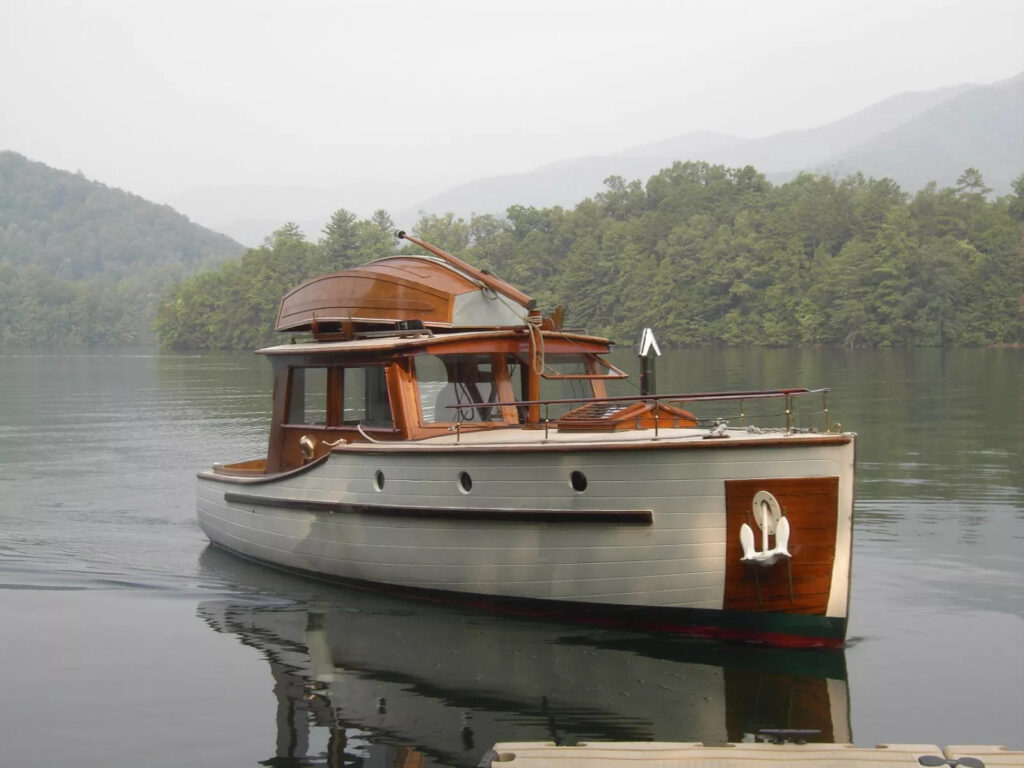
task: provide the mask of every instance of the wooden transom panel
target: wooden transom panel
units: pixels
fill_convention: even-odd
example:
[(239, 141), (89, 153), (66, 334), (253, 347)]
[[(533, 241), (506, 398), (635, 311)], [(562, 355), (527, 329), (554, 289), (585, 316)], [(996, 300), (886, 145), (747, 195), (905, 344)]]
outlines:
[[(838, 510), (838, 477), (780, 478), (760, 480), (725, 480), (726, 516), (726, 563), (724, 608), (728, 610), (763, 611), (814, 614), (825, 614), (828, 602), (834, 561)], [(755, 494), (762, 489), (774, 495), (790, 524), (791, 532), (788, 548), (793, 557), (789, 561), (781, 560), (768, 568), (741, 563), (740, 528), (744, 522), (753, 528), (757, 548), (761, 549), (761, 532), (753, 518), (752, 504)], [(774, 535), (768, 544), (774, 547)], [(792, 580), (792, 598), (790, 590), (790, 575)]]

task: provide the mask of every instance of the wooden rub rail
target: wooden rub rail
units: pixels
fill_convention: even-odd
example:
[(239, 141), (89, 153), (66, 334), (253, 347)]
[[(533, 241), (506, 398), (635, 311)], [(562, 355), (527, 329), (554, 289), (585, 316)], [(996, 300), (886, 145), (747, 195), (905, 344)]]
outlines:
[(965, 768), (1024, 768), (1024, 751), (1011, 751), (999, 746), (950, 746), (943, 749), (933, 745), (899, 744), (883, 744), (873, 748), (860, 748), (847, 744), (798, 744), (734, 743), (718, 746), (706, 746), (700, 743), (651, 742), (647, 743), (584, 743), (574, 746), (562, 746), (541, 742), (509, 742), (496, 744), (480, 763), (480, 768), (623, 768), (630, 766), (657, 768), (756, 768), (760, 766), (798, 765), (802, 768), (857, 768), (864, 765), (873, 768), (919, 768), (923, 766), (961, 766)]
[(608, 523), (642, 525), (652, 525), (653, 511), (646, 509), (608, 510), (604, 509), (582, 510), (564, 510), (504, 508), (468, 508), (408, 507), (283, 498), (226, 492), (224, 496), (225, 503), (336, 514), (358, 514), (387, 517), (456, 520), (528, 522), (595, 523)]

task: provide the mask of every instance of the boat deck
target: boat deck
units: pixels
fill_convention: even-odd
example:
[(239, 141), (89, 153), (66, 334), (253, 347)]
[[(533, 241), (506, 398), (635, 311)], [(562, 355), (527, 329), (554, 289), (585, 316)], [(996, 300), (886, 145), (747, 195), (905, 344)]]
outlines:
[(804, 768), (854, 768), (858, 766), (919, 768), (923, 766), (963, 766), (967, 768), (1024, 768), (1024, 751), (1011, 751), (999, 746), (949, 746), (942, 749), (933, 745), (902, 744), (883, 744), (873, 748), (860, 748), (847, 744), (794, 744), (740, 743), (717, 746), (706, 746), (700, 743), (648, 742), (613, 743), (585, 743), (574, 746), (560, 746), (543, 742), (507, 742), (496, 744), (480, 763), (481, 768), (618, 768), (631, 765), (646, 768), (751, 768), (758, 766), (800, 766)]
[(474, 448), (522, 448), (542, 446), (633, 448), (642, 445), (686, 444), (698, 447), (756, 446), (783, 442), (797, 444), (846, 444), (855, 436), (851, 433), (831, 434), (800, 432), (787, 433), (783, 430), (749, 432), (745, 430), (729, 429), (720, 437), (711, 437), (709, 429), (695, 428), (662, 428), (656, 432), (652, 429), (615, 431), (560, 431), (553, 425), (548, 429), (515, 427), (487, 429), (475, 429), (471, 427), (420, 440), (370, 443), (356, 442), (335, 447), (334, 451), (354, 450), (360, 452), (377, 449), (385, 452), (399, 450), (424, 450), (459, 447)]

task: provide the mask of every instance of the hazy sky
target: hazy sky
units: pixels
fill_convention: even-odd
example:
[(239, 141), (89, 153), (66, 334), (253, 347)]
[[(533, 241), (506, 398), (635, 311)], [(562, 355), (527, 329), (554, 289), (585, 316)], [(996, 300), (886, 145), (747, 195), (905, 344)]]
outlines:
[(824, 124), (902, 91), (1003, 80), (1024, 70), (1024, 0), (870, 0), (859, 2), (784, 0), (673, 2), (574, 0), (348, 2), (341, 0), (174, 0), (0, 0), (0, 147), (158, 200), (190, 186), (209, 184), (338, 185), (367, 180), (448, 186), (484, 176), (524, 171), (567, 157), (610, 153), (695, 130), (721, 131), (747, 137)]

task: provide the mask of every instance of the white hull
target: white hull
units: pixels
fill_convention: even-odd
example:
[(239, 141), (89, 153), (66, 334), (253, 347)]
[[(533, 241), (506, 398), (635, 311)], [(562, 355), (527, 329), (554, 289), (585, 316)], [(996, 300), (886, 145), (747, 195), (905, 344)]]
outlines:
[[(251, 482), (204, 472), (199, 479), (198, 514), (200, 525), (212, 542), (250, 558), (328, 577), (416, 589), (500, 597), (644, 607), (720, 611), (725, 607), (727, 546), (726, 481), (816, 478), (839, 478), (834, 561), (825, 617), (846, 619), (853, 490), (854, 440), (736, 433), (721, 441), (701, 440), (688, 430), (666, 431), (658, 441), (628, 441), (616, 435), (545, 441), (535, 429), (492, 446), (451, 438), (400, 447), (361, 444), (336, 450), (315, 468), (274, 481)], [(518, 510), (580, 513), (581, 520), (479, 519), (483, 513), (508, 518)], [(600, 512), (650, 512), (649, 522), (610, 522), (600, 518)], [(575, 490), (569, 480), (572, 471), (584, 473), (586, 490)], [(460, 482), (460, 472), (473, 480), (468, 492)], [(793, 531), (793, 542), (799, 545), (801, 530)]]

